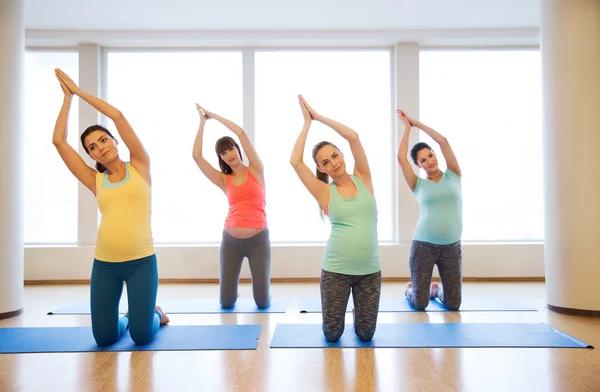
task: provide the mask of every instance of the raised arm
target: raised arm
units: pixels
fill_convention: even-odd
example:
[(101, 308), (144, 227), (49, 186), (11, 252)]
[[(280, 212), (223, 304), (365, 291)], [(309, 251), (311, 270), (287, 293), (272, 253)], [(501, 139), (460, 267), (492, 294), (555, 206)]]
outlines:
[(461, 176), (461, 171), (456, 157), (447, 139), (433, 129), (425, 125), (421, 122), (410, 117), (404, 112), (401, 113), (410, 121), (411, 125), (420, 129), (432, 138), (440, 147), (448, 168), (459, 176)]
[(200, 116), (200, 123), (193, 147), (193, 158), (199, 168), (206, 177), (214, 184), (226, 193), (225, 174), (213, 168), (207, 160), (202, 156), (203, 146), (203, 137), (205, 124), (209, 117), (203, 112), (201, 107), (197, 104), (195, 104)]
[(64, 94), (63, 104), (60, 111), (57, 119), (55, 125), (52, 141), (62, 159), (68, 168), (75, 177), (95, 195), (96, 193), (96, 182), (95, 184), (96, 171), (88, 166), (78, 153), (67, 143), (67, 125), (70, 108), (72, 100), (72, 92), (59, 80), (60, 84)]
[(404, 132), (398, 149), (398, 154), (397, 158), (406, 182), (412, 192), (416, 188), (418, 177), (414, 172), (411, 164), (407, 157), (409, 148), (409, 140), (410, 132), (412, 127), (410, 122), (403, 114), (400, 110), (397, 110), (398, 116), (403, 122), (405, 126)]
[(144, 171), (149, 176), (150, 159), (142, 143), (123, 114), (123, 113), (103, 100), (87, 93), (80, 89), (72, 80), (69, 76), (59, 69), (57, 69), (57, 75), (59, 78), (73, 94), (77, 95), (104, 115), (113, 121), (120, 136), (130, 152), (131, 160), (134, 166), (139, 171)]
[(357, 132), (343, 124), (328, 118), (318, 113), (307, 104), (301, 96), (302, 100), (312, 118), (328, 126), (349, 142), (350, 148), (355, 161), (354, 174), (358, 176), (373, 193), (370, 168), (367, 157)]
[(304, 185), (318, 202), (322, 209), (326, 211), (328, 207), (329, 197), (329, 186), (318, 179), (315, 176), (304, 162), (303, 159), (305, 145), (309, 129), (312, 121), (311, 116), (303, 102), (302, 98), (299, 95), (299, 101), (302, 111), (304, 119), (304, 124), (301, 132), (294, 146), (290, 160), (290, 164), (292, 165), (298, 176)]
[(259, 176), (264, 182), (264, 169), (263, 164), (250, 139), (245, 131), (237, 124), (221, 116), (207, 110), (202, 107), (199, 108), (207, 115), (209, 119), (213, 118), (225, 126), (235, 134), (239, 139), (242, 147), (249, 160), (249, 167), (254, 170), (254, 174)]

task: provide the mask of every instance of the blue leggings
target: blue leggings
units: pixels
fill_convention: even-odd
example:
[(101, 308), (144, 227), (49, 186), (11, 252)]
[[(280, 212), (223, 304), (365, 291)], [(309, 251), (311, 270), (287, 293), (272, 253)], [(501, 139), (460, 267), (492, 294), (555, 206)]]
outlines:
[[(150, 343), (153, 339), (160, 326), (161, 317), (159, 312), (155, 310), (158, 285), (158, 275), (157, 260), (155, 254), (147, 257), (125, 262), (105, 262), (94, 259), (91, 280), (91, 314), (93, 335), (96, 342), (99, 346), (106, 346), (114, 344), (129, 326), (131, 339), (137, 344), (142, 345)], [(123, 281), (127, 284), (129, 315), (119, 317), (119, 304), (123, 289)]]

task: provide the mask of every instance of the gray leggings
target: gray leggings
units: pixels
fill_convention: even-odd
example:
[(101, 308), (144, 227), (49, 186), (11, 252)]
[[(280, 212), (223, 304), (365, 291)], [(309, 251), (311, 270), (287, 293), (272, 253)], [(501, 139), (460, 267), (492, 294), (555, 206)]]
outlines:
[(252, 281), (253, 294), (256, 305), (260, 308), (265, 308), (269, 306), (270, 302), (270, 280), (271, 248), (268, 228), (265, 228), (263, 231), (247, 239), (243, 239), (235, 238), (225, 231), (223, 231), (222, 241), (220, 249), (220, 303), (223, 308), (232, 308), (235, 304), (237, 299), (239, 278), (244, 257), (248, 258)]
[(406, 289), (406, 295), (412, 306), (418, 310), (424, 310), (430, 302), (430, 286), (434, 266), (437, 265), (442, 285), (438, 292), (437, 296), (447, 309), (454, 310), (459, 310), (461, 303), (462, 269), (462, 254), (460, 241), (446, 245), (439, 245), (421, 241), (413, 241), (411, 245), (409, 263), (412, 285), (412, 289)]
[(365, 275), (349, 275), (330, 272), (322, 270), (320, 283), (323, 325), (323, 331), (327, 341), (334, 342), (339, 340), (345, 328), (345, 315), (350, 293), (352, 291), (354, 306), (354, 324), (355, 332), (362, 341), (370, 341), (375, 333), (378, 314), (381, 289), (381, 272)]

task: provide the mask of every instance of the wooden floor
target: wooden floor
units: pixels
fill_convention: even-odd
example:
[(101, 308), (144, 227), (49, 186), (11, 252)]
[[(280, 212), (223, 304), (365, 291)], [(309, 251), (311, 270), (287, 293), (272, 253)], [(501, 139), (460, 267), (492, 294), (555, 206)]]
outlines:
[[(172, 325), (263, 323), (258, 351), (218, 351), (46, 354), (0, 355), (0, 392), (57, 391), (275, 391), (279, 392), (318, 391), (537, 391), (600, 391), (600, 349), (486, 349), (269, 349), (269, 343), (278, 322), (320, 322), (320, 314), (299, 314), (297, 300), (291, 299), (286, 314), (170, 315)], [(380, 313), (379, 323), (454, 322), (482, 323), (491, 322), (544, 322), (600, 348), (600, 319), (559, 315), (545, 309), (545, 289), (543, 283), (465, 283), (464, 296), (502, 296), (535, 307), (538, 312), (512, 312)], [(45, 286), (25, 286), (25, 314), (0, 322), (0, 327), (17, 327), (82, 326), (90, 324), (89, 316), (47, 316), (47, 312), (57, 307), (89, 297), (87, 285)], [(196, 285), (170, 284), (159, 287), (159, 298), (217, 298), (218, 286), (211, 284)], [(303, 296), (318, 297), (318, 283), (302, 284), (273, 284), (272, 297), (298, 298)], [(401, 296), (405, 285), (398, 283), (384, 283), (382, 296)], [(240, 291), (242, 297), (251, 297), (250, 285), (242, 283)]]

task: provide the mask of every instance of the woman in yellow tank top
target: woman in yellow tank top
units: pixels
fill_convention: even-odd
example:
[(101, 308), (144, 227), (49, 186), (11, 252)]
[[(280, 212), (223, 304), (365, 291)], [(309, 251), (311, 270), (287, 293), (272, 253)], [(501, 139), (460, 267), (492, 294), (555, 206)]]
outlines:
[[(141, 345), (150, 343), (161, 325), (168, 324), (169, 318), (156, 303), (158, 283), (158, 271), (151, 229), (151, 182), (149, 157), (141, 142), (122, 113), (103, 100), (85, 93), (61, 70), (57, 68), (55, 72), (65, 96), (54, 130), (53, 142), (65, 164), (75, 177), (95, 195), (102, 216), (95, 248), (90, 287), (90, 300), (93, 336), (99, 346), (107, 346), (116, 342), (125, 330), (129, 329), (132, 340)], [(73, 94), (78, 96), (113, 121), (119, 134), (130, 152), (131, 159), (129, 163), (121, 160), (118, 151), (118, 142), (107, 129), (99, 125), (90, 126), (81, 134), (81, 141), (85, 150), (96, 162), (96, 170), (90, 168), (73, 148), (67, 143), (67, 121)], [(129, 313), (119, 318), (119, 304), (123, 289), (123, 282), (127, 283)]]

